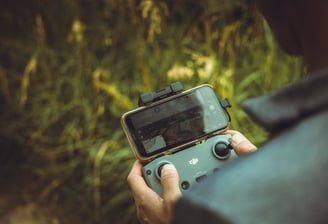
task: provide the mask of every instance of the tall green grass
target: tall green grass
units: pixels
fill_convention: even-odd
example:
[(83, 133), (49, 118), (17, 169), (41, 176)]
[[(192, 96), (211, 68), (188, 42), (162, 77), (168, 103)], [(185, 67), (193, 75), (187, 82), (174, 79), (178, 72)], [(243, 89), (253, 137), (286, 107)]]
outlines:
[[(132, 196), (126, 184), (126, 177), (134, 159), (119, 122), (121, 114), (136, 107), (139, 94), (161, 88), (178, 79), (184, 84), (185, 89), (204, 83), (212, 84), (220, 97), (230, 99), (233, 106), (230, 111), (232, 119), (231, 127), (242, 132), (258, 145), (267, 139), (265, 131), (253, 124), (240, 108), (240, 104), (245, 99), (266, 93), (300, 77), (303, 69), (301, 60), (283, 54), (275, 43), (268, 27), (247, 1), (189, 1), (185, 0), (177, 1), (134, 0), (124, 1), (59, 1), (30, 1), (21, 5), (9, 4), (1, 22), (4, 28), (15, 26), (18, 30), (10, 29), (0, 40), (0, 81), (1, 87), (0, 138), (16, 142), (22, 147), (11, 149), (24, 155), (26, 172), (34, 173), (39, 191), (35, 199), (49, 202), (63, 218), (60, 223), (70, 223), (78, 217), (85, 223), (131, 223), (136, 220)], [(8, 172), (15, 168), (9, 165)]]

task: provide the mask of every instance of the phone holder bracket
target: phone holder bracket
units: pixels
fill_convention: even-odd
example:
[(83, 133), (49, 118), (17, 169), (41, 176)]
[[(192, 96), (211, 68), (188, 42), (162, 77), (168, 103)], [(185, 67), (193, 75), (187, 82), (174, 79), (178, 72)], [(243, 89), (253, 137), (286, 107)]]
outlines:
[(226, 110), (229, 108), (231, 108), (231, 105), (228, 99), (226, 98), (222, 100), (220, 100), (220, 104), (224, 110), (228, 118), (229, 122), (231, 121), (231, 117), (228, 111)]
[(138, 101), (138, 105), (141, 106), (145, 106), (149, 105), (154, 102), (168, 97), (174, 95), (183, 91), (183, 86), (181, 82), (175, 82), (160, 90), (153, 92), (146, 93), (140, 94)]
[[(154, 92), (152, 92), (140, 94), (138, 101), (138, 105), (141, 106), (147, 106), (154, 102), (168, 97), (179, 93), (183, 91), (183, 86), (181, 82), (175, 82), (164, 88)], [(231, 104), (227, 98), (226, 99), (220, 100), (220, 104), (225, 111), (227, 115), (229, 121), (230, 123), (231, 119), (230, 115), (226, 109), (231, 108)]]

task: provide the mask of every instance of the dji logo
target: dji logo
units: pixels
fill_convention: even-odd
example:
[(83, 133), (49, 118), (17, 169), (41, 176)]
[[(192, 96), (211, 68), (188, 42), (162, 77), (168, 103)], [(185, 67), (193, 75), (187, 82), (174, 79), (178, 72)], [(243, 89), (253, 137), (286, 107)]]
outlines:
[(198, 162), (198, 158), (192, 158), (189, 162), (190, 165), (196, 165)]

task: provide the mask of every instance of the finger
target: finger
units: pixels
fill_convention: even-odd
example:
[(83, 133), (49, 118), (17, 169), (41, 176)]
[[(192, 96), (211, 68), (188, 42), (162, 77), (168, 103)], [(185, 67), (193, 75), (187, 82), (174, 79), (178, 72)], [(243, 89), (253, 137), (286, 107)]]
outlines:
[(137, 205), (137, 216), (140, 223), (141, 224), (145, 224), (149, 222), (147, 221), (149, 221), (143, 208), (139, 208)]
[(145, 180), (142, 173), (142, 169), (143, 165), (138, 161), (135, 161), (127, 178), (127, 181), (130, 187), (133, 192), (138, 194), (142, 189), (150, 189), (145, 181)]
[(161, 172), (161, 182), (163, 189), (163, 196), (165, 204), (170, 215), (177, 198), (181, 196), (181, 192), (179, 188), (179, 176), (177, 171), (175, 167), (171, 164), (165, 164)]
[(137, 175), (142, 176), (142, 170), (141, 172), (142, 168), (142, 164), (137, 160), (136, 160), (133, 165), (129, 174), (130, 175)]
[(153, 220), (154, 215), (152, 211), (159, 211), (162, 204), (162, 198), (160, 198), (158, 194), (153, 191), (146, 183), (142, 175), (142, 164), (138, 161), (134, 163), (134, 164), (127, 178), (127, 181), (134, 195), (135, 204), (136, 204), (138, 218), (141, 223), (147, 223), (147, 220)]
[(240, 132), (232, 130), (229, 130), (224, 133), (229, 134), (230, 134), (232, 138), (232, 146), (238, 155), (248, 154), (249, 153), (257, 150), (257, 147), (253, 144), (243, 135)]
[(146, 187), (148, 188), (148, 187), (142, 175), (142, 164), (138, 161), (136, 161), (133, 165), (133, 166), (127, 178), (127, 181), (131, 189), (134, 193), (138, 193), (140, 188), (141, 189), (142, 189)]
[(150, 188), (149, 187), (145, 181), (142, 174), (142, 165), (140, 162), (136, 161), (133, 166), (127, 178), (127, 181), (134, 195), (136, 202), (137, 203), (143, 205), (148, 200), (154, 200), (151, 198), (156, 198), (157, 201), (158, 195)]

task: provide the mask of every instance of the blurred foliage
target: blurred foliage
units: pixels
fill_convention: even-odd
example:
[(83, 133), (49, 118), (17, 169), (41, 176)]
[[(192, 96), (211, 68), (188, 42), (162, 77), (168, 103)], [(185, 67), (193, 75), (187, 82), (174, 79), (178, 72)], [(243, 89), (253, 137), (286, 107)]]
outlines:
[(82, 223), (134, 223), (135, 215), (132, 198), (126, 183), (126, 177), (134, 159), (119, 123), (121, 114), (136, 107), (138, 94), (161, 88), (176, 80), (183, 82), (185, 89), (204, 83), (212, 84), (221, 98), (229, 98), (233, 106), (231, 110), (232, 128), (240, 130), (258, 144), (266, 140), (266, 133), (249, 120), (239, 106), (244, 99), (268, 92), (298, 78), (303, 72), (302, 61), (286, 56), (277, 47), (267, 25), (255, 11), (249, 0), (206, 0), (202, 1), (190, 0), (100, 0), (96, 1), (86, 0), (37, 0), (23, 1), (3, 1), (0, 11), (1, 34), (0, 39), (0, 113), (1, 171), (10, 174), (14, 173), (17, 157), (25, 173), (32, 173), (37, 190), (36, 200), (46, 201), (55, 207), (64, 218), (59, 222), (70, 223), (78, 216)]

